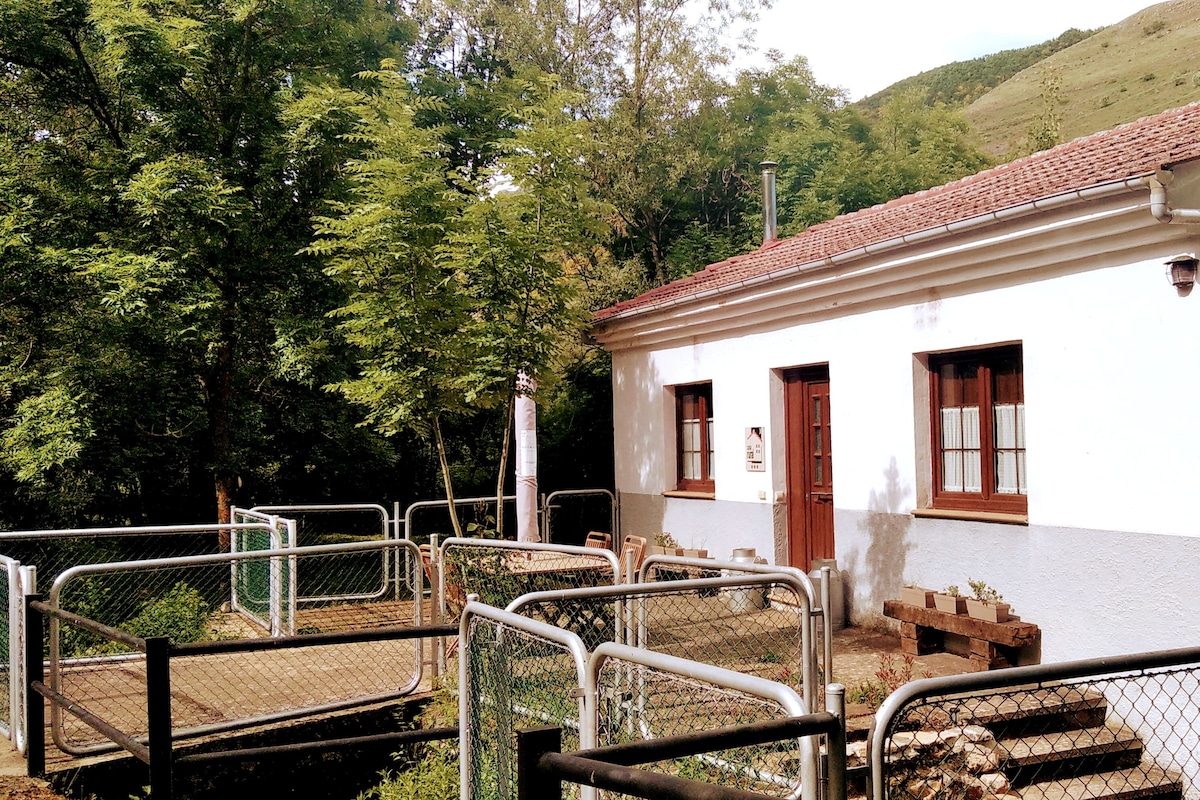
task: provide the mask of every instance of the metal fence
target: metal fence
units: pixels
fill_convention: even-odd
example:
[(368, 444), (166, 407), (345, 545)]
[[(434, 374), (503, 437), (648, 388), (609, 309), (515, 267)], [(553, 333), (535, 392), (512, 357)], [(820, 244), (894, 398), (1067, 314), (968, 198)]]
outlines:
[(254, 513), (283, 516), (295, 523), (296, 534), (294, 544), (298, 546), (312, 546), (394, 538), (398, 538), (399, 520), (394, 519), (384, 506), (374, 503), (349, 503), (343, 504), (261, 505), (248, 510)]
[(604, 489), (584, 489), (580, 490), (559, 490), (543, 496), (541, 506), (541, 537), (543, 542), (565, 544), (583, 544), (588, 532), (592, 530), (609, 533), (613, 542), (619, 542), (619, 519), (616, 498), (612, 492)]
[[(836, 681), (832, 651), (832, 625), (825, 625), (826, 611), (834, 606), (830, 591), (831, 583), (828, 566), (823, 569), (824, 579), (818, 594), (809, 576), (799, 568), (779, 565), (751, 563), (744, 561), (725, 561), (659, 554), (647, 556), (639, 568), (638, 581), (675, 580), (682, 576), (692, 577), (709, 576), (718, 571), (723, 575), (763, 575), (772, 574), (788, 576), (799, 590), (807, 604), (803, 609), (806, 616), (806, 640), (820, 657), (816, 681), (818, 688)], [(814, 702), (812, 697), (806, 695), (807, 702)]]
[[(74, 566), (57, 577), (49, 590), (49, 605), (139, 638), (168, 637), (173, 645), (261, 637), (269, 633), (229, 601), (241, 576), (262, 576), (263, 580), (245, 580), (255, 589), (254, 602), (264, 600), (268, 617), (292, 620), (297, 634), (322, 634), (401, 624), (420, 625), (422, 606), (420, 574), (391, 582), (386, 596), (347, 601), (341, 598), (366, 595), (365, 588), (378, 586), (384, 555), (407, 550), (409, 563), (420, 563), (414, 544), (396, 540)], [(403, 696), (418, 686), (423, 672), (420, 643), (395, 641), (386, 647), (314, 646), (303, 653), (292, 651), (182, 655), (172, 660), (172, 682), (177, 690), (175, 707), (176, 739)], [(82, 628), (50, 620), (50, 687), (61, 694), (77, 698), (139, 735), (136, 720), (145, 718), (144, 704), (133, 687), (144, 682), (144, 655)], [(89, 727), (59, 713), (56, 706), (51, 720), (55, 743), (64, 751), (78, 755), (112, 747)], [(296, 606), (293, 595), (279, 589), (290, 581), (325, 587), (328, 600)]]
[(20, 678), (21, 671), (13, 667), (21, 663), (23, 648), (24, 595), (35, 591), (36, 572), (30, 567), (22, 568), (20, 562), (0, 555), (0, 607), (4, 616), (0, 619), (0, 734), (12, 740), (18, 749), (24, 751), (25, 744), (21, 722), (23, 703), (23, 683)]
[(464, 642), (459, 660), (460, 800), (498, 800), (516, 797), (516, 730), (534, 725), (553, 724), (564, 728), (565, 748), (594, 747), (594, 725), (588, 725), (591, 712), (585, 691), (588, 653), (579, 637), (569, 631), (478, 603), (471, 603), (464, 609), (460, 625), (460, 640)]
[[(782, 719), (805, 714), (808, 708), (794, 689), (774, 681), (613, 642), (599, 644), (590, 655), (581, 637), (562, 628), (473, 601), (466, 606), (459, 626), (462, 645), (459, 667), (461, 797), (465, 800), (505, 800), (516, 797), (518, 730), (547, 725), (562, 728), (562, 750), (580, 750), (748, 723)], [(812, 740), (792, 738), (670, 760), (654, 765), (657, 772), (709, 782), (752, 788), (773, 797), (817, 798), (817, 749)], [(567, 795), (587, 800), (599, 796), (593, 787), (568, 786)]]
[[(220, 539), (237, 525), (190, 525), (68, 529), (0, 532), (0, 552), (5, 568), (8, 599), (3, 606), (8, 636), (2, 638), (6, 646), (0, 669), (4, 676), (4, 686), (0, 690), (4, 697), (5, 712), (0, 723), (6, 735), (24, 752), (24, 725), (21, 715), (24, 706), (15, 695), (24, 691), (24, 664), (21, 655), (25, 634), (23, 595), (35, 592), (37, 575), (45, 585), (71, 566), (134, 559), (204, 554), (220, 552)], [(19, 588), (13, 588), (13, 570), (19, 575)]]
[(783, 683), (801, 691), (810, 708), (816, 701), (816, 660), (807, 618), (810, 609), (803, 588), (794, 576), (781, 574), (743, 575), (689, 579), (683, 574), (660, 569), (650, 574), (681, 579), (603, 587), (538, 592), (521, 596), (506, 609), (576, 632), (591, 651), (606, 642), (618, 642)]
[[(582, 544), (588, 531), (595, 530), (611, 533), (614, 541), (619, 541), (618, 531), (619, 519), (616, 496), (606, 489), (557, 490), (541, 498), (539, 509), (539, 531), (543, 543)], [(516, 532), (515, 494), (503, 497), (503, 506), (498, 509), (495, 496), (456, 498), (455, 504), (465, 537), (484, 537), (495, 534), (497, 516), (503, 512), (506, 532)], [(404, 512), (402, 524), (403, 536), (421, 544), (428, 543), (433, 536), (442, 539), (454, 534), (448, 513), (449, 503), (446, 499), (414, 502)]]
[[(793, 688), (759, 677), (625, 645), (607, 643), (594, 650), (589, 667), (588, 695), (596, 697), (597, 745), (601, 747), (805, 715), (809, 709)], [(813, 741), (808, 737), (747, 746), (737, 746), (701, 755), (653, 763), (652, 769), (657, 772), (729, 787), (735, 787), (771, 796), (816, 800), (818, 765)]]
[[(175, 792), (173, 776), (176, 764), (205, 768), (219, 762), (253, 760), (265, 756), (352, 749), (357, 747), (439, 740), (456, 737), (457, 728), (404, 731), (335, 739), (179, 754), (175, 753), (175, 719), (179, 706), (191, 704), (192, 698), (176, 684), (176, 660), (191, 657), (302, 652), (332, 646), (343, 649), (355, 645), (381, 645), (402, 641), (417, 641), (446, 633), (437, 627), (403, 626), (279, 638), (173, 644), (168, 637), (137, 637), (44, 603), (38, 594), (25, 597), (30, 635), (25, 653), (28, 699), (26, 713), (32, 728), (40, 731), (44, 724), (44, 699), (49, 701), (53, 713), (66, 712), (149, 766), (149, 795), (159, 800), (171, 800)], [(142, 680), (128, 692), (142, 697), (144, 715), (118, 713), (95, 703), (96, 699), (65, 695), (46, 682), (41, 646), (44, 616), (60, 625), (78, 628), (104, 641), (135, 654), (142, 664)], [(27, 770), (31, 777), (45, 777), (45, 745), (43, 736), (30, 741)], [(353, 683), (355, 676), (349, 672), (336, 676), (343, 683)], [(294, 660), (306, 664), (313, 659), (297, 656)]]
[(916, 681), (902, 687), (882, 704), (872, 729), (870, 755), (874, 800), (924, 800), (931, 797), (988, 799), (1016, 793), (1025, 798), (1200, 798), (1200, 647), (1182, 650), (1028, 667)]
[(576, 546), (451, 537), (440, 544), (436, 564), (442, 620), (457, 620), (468, 594), (476, 594), (484, 604), (502, 608), (522, 595), (543, 590), (619, 584), (621, 575), (617, 557), (609, 550)]

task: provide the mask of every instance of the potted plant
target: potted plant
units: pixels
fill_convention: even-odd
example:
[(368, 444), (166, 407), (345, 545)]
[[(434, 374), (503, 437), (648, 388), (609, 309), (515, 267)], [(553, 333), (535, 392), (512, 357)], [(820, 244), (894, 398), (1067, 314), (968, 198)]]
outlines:
[(949, 585), (940, 592), (934, 595), (934, 603), (937, 610), (951, 614), (961, 614), (966, 613), (966, 598), (960, 594), (958, 585)]
[(679, 547), (678, 543), (671, 534), (667, 532), (655, 534), (654, 539), (654, 544), (648, 548), (648, 555), (665, 555), (676, 556), (683, 555), (683, 549)]
[(924, 608), (934, 607), (934, 595), (937, 593), (933, 590), (913, 585), (906, 585), (901, 587), (901, 601), (905, 603)]
[(973, 597), (967, 598), (967, 612), (973, 618), (993, 622), (1006, 622), (1009, 618), (1010, 604), (1004, 602), (1001, 594), (982, 580), (969, 580), (968, 583), (973, 593)]

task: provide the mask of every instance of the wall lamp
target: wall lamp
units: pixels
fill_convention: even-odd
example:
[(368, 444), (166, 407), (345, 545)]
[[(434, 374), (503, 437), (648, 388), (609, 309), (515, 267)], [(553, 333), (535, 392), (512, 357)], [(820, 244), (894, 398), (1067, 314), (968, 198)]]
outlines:
[(1167, 269), (1166, 273), (1168, 278), (1180, 297), (1185, 297), (1191, 293), (1197, 277), (1197, 268), (1200, 262), (1195, 254), (1183, 253), (1170, 257), (1165, 263)]

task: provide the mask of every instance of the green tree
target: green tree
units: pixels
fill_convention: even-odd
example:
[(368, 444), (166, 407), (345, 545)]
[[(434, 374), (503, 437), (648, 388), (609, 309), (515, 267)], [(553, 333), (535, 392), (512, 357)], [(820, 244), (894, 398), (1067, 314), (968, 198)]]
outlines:
[[(501, 406), (505, 422), (497, 469), (497, 504), (501, 507), (519, 376), (537, 381), (548, 380), (566, 343), (580, 337), (587, 317), (579, 301), (579, 276), (605, 232), (600, 205), (590, 197), (583, 167), (589, 143), (585, 124), (564, 111), (572, 105), (572, 95), (555, 89), (556, 79), (544, 74), (537, 80), (524, 81), (526, 103), (516, 115), (518, 122), (498, 162), (475, 192), (452, 239), (452, 249), (472, 301), (469, 330), (476, 359), (471, 368), (467, 402)], [(498, 514), (497, 531), (503, 532), (503, 519)]]
[(0, 94), (4, 164), (0, 189), (1, 273), (21, 284), (0, 317), (6, 356), (0, 377), (0, 466), (31, 493), (45, 488), (67, 513), (85, 513), (119, 519), (142, 516), (146, 496), (193, 495), (206, 479), (220, 519), (226, 519), (242, 478), (271, 468), (263, 453), (265, 408), (311, 391), (318, 368), (336, 369), (337, 357), (328, 344), (321, 311), (338, 303), (317, 259), (296, 253), (310, 240), (313, 212), (337, 186), (340, 164), (356, 145), (336, 136), (347, 122), (331, 116), (304, 138), (294, 137), (287, 121), (288, 107), (325, 84), (342, 81), (404, 44), (405, 30), (390, 4), (362, 0), (168, 4), (16, 0), (0, 8)]
[(350, 138), (367, 146), (363, 156), (347, 164), (353, 187), (352, 197), (333, 206), (336, 213), (318, 218), (317, 239), (305, 252), (328, 258), (327, 272), (346, 289), (347, 302), (333, 312), (346, 339), (356, 348), (358, 372), (330, 386), (364, 410), (367, 423), (386, 436), (409, 430), (435, 442), (455, 535), (463, 535), (454, 506), (453, 482), (443, 434), (443, 419), (469, 411), (466, 376), (474, 354), (468, 330), (470, 320), (463, 276), (448, 256), (448, 236), (469, 196), (454, 181), (439, 130), (417, 125), (417, 114), (437, 103), (414, 94), (406, 78), (385, 61), (383, 69), (368, 74), (379, 89), (370, 95), (343, 94), (340, 107), (359, 116)]
[[(367, 423), (387, 435), (410, 429), (435, 441), (456, 536), (463, 532), (454, 509), (454, 480), (443, 431), (445, 420), (467, 416), (479, 408), (500, 407), (509, 422), (518, 373), (537, 378), (549, 370), (562, 337), (578, 333), (584, 320), (574, 299), (576, 280), (573, 265), (599, 233), (599, 218), (581, 175), (581, 148), (588, 142), (578, 122), (562, 112), (567, 98), (553, 89), (548, 78), (523, 84), (526, 105), (513, 111), (514, 135), (495, 150), (498, 162), (471, 182), (466, 168), (453, 169), (442, 131), (421, 126), (417, 120), (436, 103), (414, 92), (407, 78), (387, 69), (372, 75), (381, 91), (357, 101), (362, 118), (354, 137), (370, 146), (365, 158), (351, 163), (356, 196), (320, 222), (320, 240), (308, 251), (331, 257), (329, 271), (347, 287), (349, 302), (334, 313), (348, 341), (359, 349), (359, 373), (334, 387), (365, 410)], [(502, 492), (509, 423), (500, 450), (498, 493)], [(503, 88), (498, 97), (514, 96)]]
[(960, 113), (941, 104), (927, 105), (921, 90), (895, 93), (886, 101), (874, 125), (848, 107), (829, 114), (806, 108), (773, 138), (773, 150), (779, 153), (781, 183), (787, 186), (787, 197), (779, 203), (786, 215), (783, 227), (791, 233), (840, 214), (858, 210), (969, 175), (988, 165), (990, 161), (974, 142), (968, 125)]

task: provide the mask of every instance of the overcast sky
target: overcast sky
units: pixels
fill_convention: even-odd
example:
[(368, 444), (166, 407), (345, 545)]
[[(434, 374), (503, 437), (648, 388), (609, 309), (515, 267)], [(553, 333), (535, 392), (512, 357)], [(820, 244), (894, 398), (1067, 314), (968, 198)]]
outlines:
[[(1069, 28), (1092, 29), (1116, 23), (1155, 3), (1151, 0), (1004, 0), (992, 4), (942, 0), (775, 0), (773, 8), (761, 13), (756, 43), (760, 53), (774, 47), (788, 56), (805, 55), (819, 83), (846, 89), (851, 101), (870, 95), (901, 79), (941, 65), (1052, 39)], [(766, 64), (762, 59), (750, 59), (746, 64)]]

